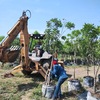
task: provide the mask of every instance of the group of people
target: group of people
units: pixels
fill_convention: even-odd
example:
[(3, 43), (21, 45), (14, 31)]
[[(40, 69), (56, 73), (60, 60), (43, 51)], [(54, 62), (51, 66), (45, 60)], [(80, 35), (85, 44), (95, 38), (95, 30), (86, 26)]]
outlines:
[(68, 76), (65, 70), (62, 66), (58, 64), (58, 62), (57, 58), (54, 58), (53, 61), (53, 66), (51, 70), (50, 71), (51, 79), (55, 79), (56, 78), (58, 80), (56, 85), (52, 99), (53, 100), (61, 100), (62, 96), (61, 90), (61, 86), (68, 77)]

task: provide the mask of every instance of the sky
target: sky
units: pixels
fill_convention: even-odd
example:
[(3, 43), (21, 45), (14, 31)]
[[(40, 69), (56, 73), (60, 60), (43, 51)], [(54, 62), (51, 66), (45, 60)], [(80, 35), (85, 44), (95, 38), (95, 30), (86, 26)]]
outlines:
[[(88, 23), (93, 24), (96, 26), (100, 26), (100, 0), (0, 0), (0, 36), (7, 36), (7, 32), (12, 28), (19, 19), (21, 16), (23, 11), (30, 10), (31, 12), (31, 17), (28, 21), (28, 31), (30, 34), (35, 33), (33, 32), (37, 30), (37, 31), (42, 34), (46, 28), (46, 22), (50, 20), (52, 18), (57, 18), (61, 20), (65, 18), (68, 23), (69, 21), (75, 24), (75, 29), (81, 29), (83, 27), (84, 23)], [(29, 16), (29, 13), (26, 14)], [(66, 32), (64, 35), (66, 35), (67, 31)]]

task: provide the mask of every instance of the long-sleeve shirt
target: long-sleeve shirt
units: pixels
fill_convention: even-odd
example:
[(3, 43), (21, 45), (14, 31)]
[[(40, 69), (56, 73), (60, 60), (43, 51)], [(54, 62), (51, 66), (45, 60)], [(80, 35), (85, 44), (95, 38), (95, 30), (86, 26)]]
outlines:
[(68, 74), (67, 76), (66, 72), (63, 67), (57, 64), (56, 64), (52, 67), (51, 74), (51, 75), (57, 78), (57, 79), (62, 78), (68, 78)]

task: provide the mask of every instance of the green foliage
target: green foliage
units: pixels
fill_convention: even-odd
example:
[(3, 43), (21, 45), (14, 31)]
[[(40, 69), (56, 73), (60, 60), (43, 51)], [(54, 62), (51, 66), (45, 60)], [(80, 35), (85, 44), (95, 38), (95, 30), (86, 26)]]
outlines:
[[(17, 93), (17, 85), (13, 83), (13, 82), (9, 80), (10, 81), (0, 82), (0, 96), (1, 98), (0, 99), (3, 100), (20, 100), (21, 99), (21, 95), (25, 94), (24, 93), (24, 91), (20, 93)], [(5, 93), (5, 97), (4, 95)]]
[(14, 40), (11, 45), (20, 45), (20, 41), (18, 37), (15, 39)]
[(94, 26), (94, 24), (86, 24), (86, 22), (83, 26), (83, 28), (79, 30), (75, 30), (71, 32), (71, 33), (67, 35), (66, 40), (64, 44), (64, 49), (67, 55), (69, 53), (70, 56), (70, 52), (75, 52), (73, 53), (77, 55), (75, 56), (78, 56), (83, 59), (87, 59), (89, 61), (94, 59), (95, 58), (100, 59), (100, 51), (99, 53), (100, 49), (100, 45), (99, 47), (100, 43), (100, 37), (99, 39), (100, 35), (100, 26)]
[[(57, 45), (58, 42), (60, 37), (59, 38), (60, 34), (59, 28), (63, 26), (62, 25), (61, 20), (56, 19), (58, 18), (53, 18), (55, 19), (51, 19), (50, 21), (47, 21), (47, 29), (45, 31), (46, 36), (45, 41), (45, 45), (44, 46), (47, 51), (52, 51), (53, 48), (54, 51), (54, 53), (57, 48), (58, 48)], [(54, 48), (55, 48), (55, 49), (54, 50)]]
[[(37, 39), (30, 38), (30, 53), (34, 48), (40, 41), (41, 40), (35, 40)], [(34, 34), (41, 34), (37, 31), (34, 31), (33, 35)]]
[(65, 24), (65, 28), (66, 27), (71, 30), (73, 28), (75, 28), (75, 24), (70, 22), (68, 22)]
[(34, 34), (41, 34), (37, 31), (38, 30), (34, 31), (33, 35)]
[(58, 29), (56, 28), (62, 27), (62, 25), (61, 20), (56, 19), (58, 18), (53, 18), (49, 21), (47, 21), (47, 28), (54, 29)]
[(86, 56), (86, 57), (90, 55), (92, 56), (96, 55), (96, 54), (95, 50), (99, 47), (97, 47), (98, 43), (98, 37), (100, 36), (100, 32), (98, 31), (98, 27), (96, 27), (92, 24), (84, 24), (83, 29), (82, 27), (81, 32), (82, 38), (81, 36), (82, 40), (80, 43), (81, 43), (80, 47), (85, 49), (83, 50), (85, 51), (82, 51), (84, 55), (82, 56)]
[(30, 98), (37, 100), (40, 100), (40, 97), (42, 97), (42, 93), (41, 89), (42, 85), (38, 85), (35, 89), (34, 87), (34, 92), (33, 90), (32, 94)]
[(66, 40), (66, 36), (64, 36), (60, 37), (64, 40)]
[(0, 43), (4, 38), (4, 36), (0, 36)]

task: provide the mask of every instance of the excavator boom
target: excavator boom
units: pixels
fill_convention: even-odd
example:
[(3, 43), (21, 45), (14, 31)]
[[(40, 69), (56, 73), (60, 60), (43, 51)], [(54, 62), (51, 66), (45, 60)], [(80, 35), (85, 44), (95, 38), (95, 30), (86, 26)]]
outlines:
[[(29, 35), (27, 29), (27, 24), (28, 18), (25, 13), (26, 12), (22, 12), (25, 14), (22, 14), (22, 15), (15, 25), (14, 26), (8, 33), (8, 36), (5, 38), (3, 40), (0, 45), (0, 61), (5, 63), (6, 62), (14, 62), (14, 61), (16, 58), (18, 54), (18, 50), (12, 51), (8, 48), (12, 45), (11, 44), (15, 39), (18, 35), (20, 32), (20, 46), (22, 49), (21, 50), (21, 54), (24, 61), (24, 58), (26, 63), (27, 63), (26, 58), (27, 60), (28, 54), (28, 52), (26, 52), (26, 49), (28, 49), (29, 39), (28, 40)], [(27, 57), (26, 56), (27, 54)]]

